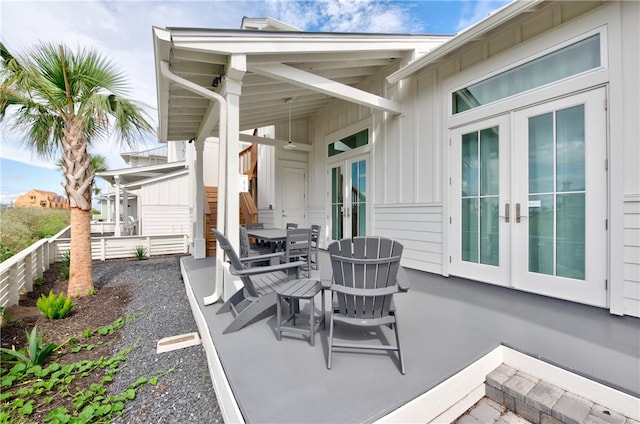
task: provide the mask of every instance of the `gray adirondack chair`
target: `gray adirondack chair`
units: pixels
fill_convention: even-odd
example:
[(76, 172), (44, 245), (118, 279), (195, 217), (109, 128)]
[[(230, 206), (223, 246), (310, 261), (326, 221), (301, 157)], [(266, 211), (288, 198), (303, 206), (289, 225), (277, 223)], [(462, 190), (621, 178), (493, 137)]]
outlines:
[[(329, 288), (333, 291), (335, 298), (330, 318), (329, 346), (327, 364), (327, 368), (331, 368), (332, 355), (334, 348), (388, 350), (397, 352), (401, 374), (405, 374), (405, 370), (398, 327), (398, 318), (392, 298), (395, 293), (407, 291), (409, 287), (400, 285), (397, 278), (403, 246), (399, 243), (390, 239), (381, 237), (355, 237), (334, 242), (328, 247), (333, 274), (333, 281)], [(339, 342), (334, 341), (334, 328), (337, 323), (368, 328), (378, 326), (391, 326), (395, 333), (395, 344), (360, 344)]]
[(291, 280), (297, 278), (300, 267), (306, 264), (301, 261), (290, 262), (269, 266), (249, 267), (247, 263), (257, 261), (264, 261), (266, 255), (257, 255), (244, 258), (239, 257), (227, 238), (222, 233), (213, 229), (218, 244), (225, 253), (230, 263), (230, 273), (241, 278), (243, 286), (227, 300), (217, 312), (219, 314), (230, 312), (234, 315), (233, 321), (224, 329), (223, 334), (237, 331), (252, 322), (271, 308), (275, 314), (275, 309), (277, 300), (276, 289)]

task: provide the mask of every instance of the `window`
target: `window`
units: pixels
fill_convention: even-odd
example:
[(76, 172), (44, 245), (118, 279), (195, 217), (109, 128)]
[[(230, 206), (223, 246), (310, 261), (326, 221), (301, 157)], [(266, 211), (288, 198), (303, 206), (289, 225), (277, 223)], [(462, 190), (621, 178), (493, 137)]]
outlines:
[(330, 143), (328, 147), (328, 156), (331, 157), (354, 149), (368, 144), (368, 128), (357, 133), (334, 142)]
[(535, 88), (596, 68), (600, 66), (600, 33), (533, 60), (452, 93), (452, 113), (456, 114)]

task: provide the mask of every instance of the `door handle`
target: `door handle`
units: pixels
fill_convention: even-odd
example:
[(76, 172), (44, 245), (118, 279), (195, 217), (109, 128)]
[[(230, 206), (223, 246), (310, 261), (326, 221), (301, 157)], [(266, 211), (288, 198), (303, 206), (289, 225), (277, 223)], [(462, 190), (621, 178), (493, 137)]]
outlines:
[(505, 203), (504, 210), (504, 218), (506, 223), (509, 223), (510, 221), (510, 205), (509, 203)]

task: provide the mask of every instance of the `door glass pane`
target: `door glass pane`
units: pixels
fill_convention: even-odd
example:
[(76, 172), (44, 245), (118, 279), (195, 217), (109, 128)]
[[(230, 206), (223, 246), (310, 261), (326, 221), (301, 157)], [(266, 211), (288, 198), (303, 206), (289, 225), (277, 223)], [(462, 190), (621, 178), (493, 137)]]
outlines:
[(498, 217), (499, 201), (498, 196), (481, 198), (480, 201), (480, 263), (489, 265), (499, 266), (499, 232), (498, 227), (499, 221)]
[(478, 215), (478, 198), (462, 198), (462, 239), (461, 256), (463, 261), (471, 262), (478, 263)]
[(494, 195), (498, 195), (499, 181), (499, 150), (498, 127), (483, 130), (480, 132), (481, 148), (480, 155), (481, 159), (480, 188), (480, 194), (483, 196)]
[(331, 170), (332, 183), (331, 214), (332, 214), (331, 221), (331, 233), (333, 241), (342, 239), (343, 223), (343, 201), (344, 197), (343, 195), (344, 179), (341, 167), (336, 167)]
[(556, 126), (557, 186), (556, 191), (561, 192), (568, 192), (581, 191), (585, 189), (585, 138), (584, 105), (574, 107), (558, 111), (556, 115)]
[(585, 230), (586, 226), (585, 217), (585, 194), (562, 194), (557, 196), (557, 248), (556, 267), (558, 276), (583, 280), (585, 279)]
[(585, 205), (585, 131), (584, 104), (529, 119), (529, 261), (529, 271), (544, 274), (583, 280), (585, 276), (585, 254), (586, 246), (585, 223), (586, 216)]
[(366, 161), (362, 160), (357, 162), (353, 162), (351, 166), (352, 190), (352, 236), (362, 236), (366, 235)]
[(477, 195), (478, 193), (478, 133), (476, 132), (462, 135), (462, 197)]
[(545, 193), (552, 192), (554, 188), (554, 159), (553, 114), (549, 113), (535, 117), (529, 119), (529, 193)]
[(479, 131), (462, 135), (461, 140), (462, 165), (461, 169), (462, 225), (462, 246), (461, 256), (463, 261), (499, 266), (499, 217), (498, 213), (499, 205), (499, 149), (498, 126)]
[(529, 271), (543, 274), (554, 275), (554, 195), (530, 195), (529, 201)]

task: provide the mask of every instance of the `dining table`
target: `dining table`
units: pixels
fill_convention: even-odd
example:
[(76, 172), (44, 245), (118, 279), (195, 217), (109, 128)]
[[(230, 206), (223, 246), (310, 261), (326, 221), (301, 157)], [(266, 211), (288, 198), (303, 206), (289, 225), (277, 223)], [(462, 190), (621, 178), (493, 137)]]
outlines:
[(247, 229), (247, 235), (256, 239), (262, 242), (269, 243), (272, 251), (274, 252), (281, 248), (286, 240), (287, 230), (282, 228), (257, 228), (253, 229)]

